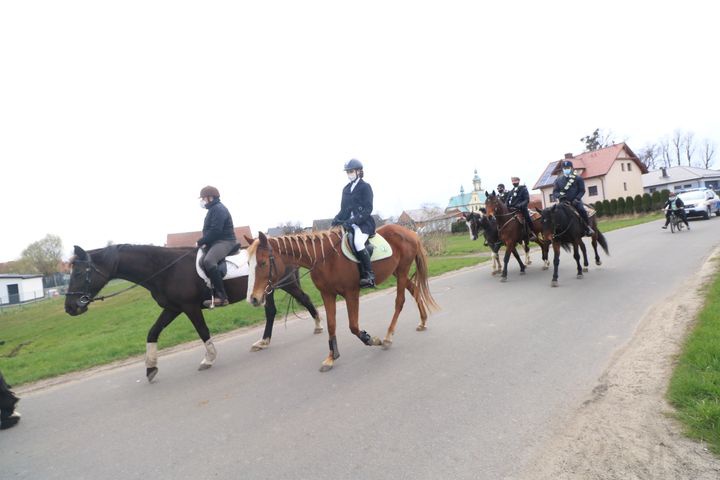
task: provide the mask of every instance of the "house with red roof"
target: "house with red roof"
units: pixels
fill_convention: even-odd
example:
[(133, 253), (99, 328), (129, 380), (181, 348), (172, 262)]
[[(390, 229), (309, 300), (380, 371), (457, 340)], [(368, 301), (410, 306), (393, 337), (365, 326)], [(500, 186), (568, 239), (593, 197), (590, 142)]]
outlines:
[(586, 188), (586, 193), (583, 199), (585, 203), (594, 203), (599, 201), (616, 199), (622, 197), (634, 196), (643, 194), (643, 182), (642, 175), (647, 173), (647, 169), (626, 143), (621, 143), (576, 155), (566, 153), (563, 159), (550, 162), (532, 189), (541, 190), (542, 203), (543, 209), (556, 201), (552, 195), (554, 182), (562, 170), (561, 163), (565, 160), (571, 160), (576, 173), (584, 179)]

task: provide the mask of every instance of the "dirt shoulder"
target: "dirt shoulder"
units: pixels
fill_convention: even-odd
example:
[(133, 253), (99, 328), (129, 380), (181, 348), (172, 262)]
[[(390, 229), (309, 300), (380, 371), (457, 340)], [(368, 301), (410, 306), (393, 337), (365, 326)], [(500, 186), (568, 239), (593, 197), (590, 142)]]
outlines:
[(682, 432), (682, 426), (672, 416), (674, 409), (665, 399), (666, 390), (686, 335), (694, 325), (698, 314), (704, 303), (703, 293), (695, 291), (698, 284), (709, 282), (720, 267), (720, 247), (709, 256), (699, 272), (681, 286), (676, 295), (649, 308), (629, 343), (616, 354), (591, 395), (575, 413), (567, 426), (542, 448), (539, 455), (520, 478), (525, 479), (623, 479), (717, 480), (720, 476), (720, 460), (712, 455), (703, 444), (687, 439)]

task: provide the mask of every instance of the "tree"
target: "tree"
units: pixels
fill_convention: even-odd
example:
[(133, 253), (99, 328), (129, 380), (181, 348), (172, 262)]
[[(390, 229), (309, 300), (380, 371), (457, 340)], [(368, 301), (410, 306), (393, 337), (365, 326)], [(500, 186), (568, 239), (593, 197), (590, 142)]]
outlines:
[(639, 159), (645, 166), (649, 170), (653, 170), (657, 168), (657, 163), (660, 159), (660, 148), (659, 144), (655, 143), (647, 143), (639, 152)]
[(606, 147), (614, 143), (612, 136), (612, 132), (603, 132), (598, 128), (596, 128), (591, 135), (585, 136), (580, 139), (581, 142), (585, 143), (585, 151), (593, 151), (602, 148)]
[(683, 145), (683, 135), (682, 131), (678, 129), (673, 134), (671, 139), (673, 152), (675, 155), (675, 159), (678, 166), (681, 166), (681, 152)]
[(715, 154), (715, 143), (708, 139), (705, 139), (703, 142), (701, 149), (702, 149), (702, 163), (705, 169), (709, 169), (713, 162), (713, 158)]
[(596, 211), (596, 215), (601, 218), (604, 214), (603, 201), (597, 201), (593, 206)]
[(624, 213), (630, 215), (634, 214), (634, 200), (632, 196), (627, 196), (625, 199), (625, 209)]
[(282, 229), (283, 235), (290, 235), (304, 232), (303, 231), (303, 228), (299, 222), (294, 222), (288, 221), (284, 223), (282, 223), (277, 227)]
[(642, 203), (643, 211), (646, 212), (651, 212), (652, 210), (652, 198), (650, 194), (648, 193), (644, 193), (642, 197)]
[(612, 216), (614, 213), (611, 209), (611, 205), (610, 200), (606, 199), (602, 201), (603, 205), (603, 209), (604, 215), (608, 216)]
[(660, 140), (659, 144), (660, 155), (661, 155), (664, 166), (668, 168), (672, 165), (671, 161), (671, 157), (670, 142), (669, 138), (666, 136)]
[(692, 158), (696, 147), (693, 140), (694, 136), (693, 132), (689, 131), (685, 133), (683, 140), (685, 153), (688, 166), (692, 166)]
[(625, 213), (626, 202), (624, 197), (619, 197), (617, 200), (617, 205), (616, 214), (619, 215), (624, 215)]
[(662, 198), (660, 192), (656, 190), (652, 194), (651, 199), (651, 210), (656, 210), (660, 209), (663, 203)]
[(610, 215), (617, 215), (618, 213), (618, 200), (616, 199), (612, 199), (610, 202)]
[(59, 236), (48, 234), (42, 239), (31, 244), (22, 252), (21, 261), (25, 261), (35, 269), (39, 273), (45, 276), (49, 276), (57, 272), (62, 259), (62, 252), (63, 250), (62, 241)]
[(634, 205), (635, 213), (640, 214), (644, 212), (643, 196), (639, 194), (637, 194), (634, 198)]

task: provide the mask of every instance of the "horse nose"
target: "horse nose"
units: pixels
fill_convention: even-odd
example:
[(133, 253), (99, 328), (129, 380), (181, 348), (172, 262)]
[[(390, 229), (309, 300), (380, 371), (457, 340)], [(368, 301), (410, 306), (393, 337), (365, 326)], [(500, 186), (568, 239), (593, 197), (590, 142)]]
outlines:
[(253, 295), (251, 295), (250, 301), (251, 305), (255, 307), (259, 306), (259, 302), (257, 298)]

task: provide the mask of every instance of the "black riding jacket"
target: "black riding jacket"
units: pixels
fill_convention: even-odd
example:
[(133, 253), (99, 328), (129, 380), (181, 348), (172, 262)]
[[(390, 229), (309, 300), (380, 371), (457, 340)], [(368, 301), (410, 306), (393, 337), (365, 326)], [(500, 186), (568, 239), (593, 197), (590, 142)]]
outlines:
[(507, 199), (507, 206), (513, 209), (517, 209), (522, 210), (527, 209), (529, 202), (529, 193), (527, 187), (524, 185), (519, 185), (518, 187), (514, 187), (509, 193)]
[(232, 218), (227, 208), (220, 202), (219, 198), (216, 198), (206, 206), (208, 211), (205, 218), (202, 232), (203, 236), (198, 241), (199, 245), (206, 245), (209, 247), (219, 240), (226, 240), (236, 242), (236, 238)]
[[(674, 200), (677, 210), (684, 210), (684, 204), (682, 200), (678, 197)], [(663, 206), (663, 209), (667, 209), (672, 210), (672, 202), (669, 198)]]
[(581, 177), (573, 173), (567, 177), (563, 175), (559, 176), (555, 181), (554, 185), (553, 194), (557, 201), (564, 200), (572, 202), (576, 200), (581, 201), (586, 191), (584, 181)]
[(354, 182), (350, 182), (343, 188), (341, 202), (341, 209), (334, 219), (332, 224), (341, 224), (350, 221), (361, 229), (362, 232), (368, 235), (374, 235), (376, 226), (372, 215), (374, 195), (371, 186), (361, 178), (351, 192), (351, 188)]

